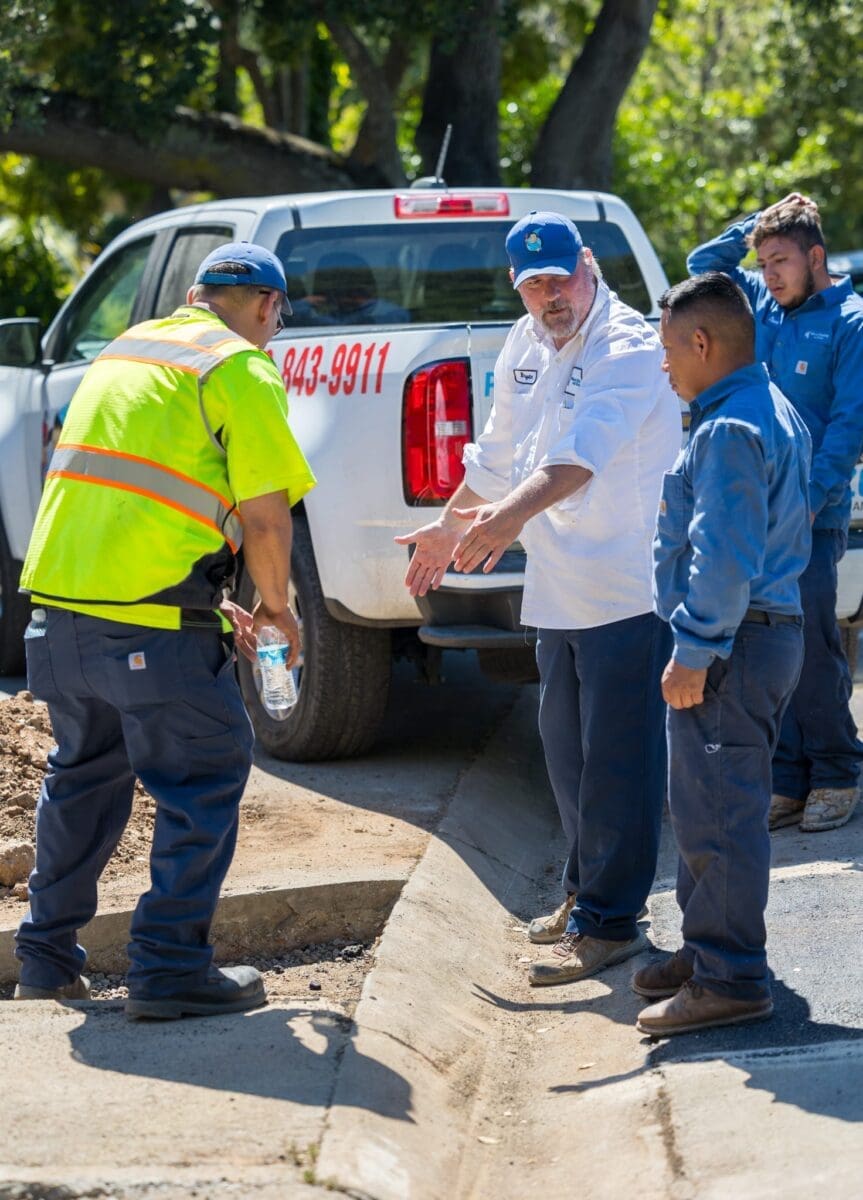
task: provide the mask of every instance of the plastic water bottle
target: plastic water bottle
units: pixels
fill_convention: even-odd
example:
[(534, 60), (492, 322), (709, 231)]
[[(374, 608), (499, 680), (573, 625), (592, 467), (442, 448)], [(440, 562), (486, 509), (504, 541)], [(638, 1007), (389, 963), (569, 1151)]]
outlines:
[(261, 696), (263, 704), (270, 716), (277, 720), (285, 720), (297, 702), (297, 694), (292, 672), (286, 666), (289, 644), (283, 633), (274, 626), (264, 626), (259, 632), (257, 638), (257, 657), (261, 678)]

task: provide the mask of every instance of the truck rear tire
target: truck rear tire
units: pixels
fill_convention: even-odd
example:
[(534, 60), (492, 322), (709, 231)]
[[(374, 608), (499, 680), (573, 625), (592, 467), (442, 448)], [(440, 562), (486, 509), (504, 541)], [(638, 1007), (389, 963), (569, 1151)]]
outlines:
[(0, 676), (17, 675), (25, 673), (24, 633), (30, 617), (30, 599), (18, 592), (21, 564), (12, 558), (3, 526), (0, 521)]
[[(254, 667), (243, 655), (238, 658), (238, 680), (261, 747), (277, 758), (299, 762), (353, 757), (370, 748), (376, 737), (387, 702), (392, 662), (390, 631), (351, 625), (332, 619), (325, 606), (307, 522), (301, 515), (294, 519), (292, 559), (291, 601), (301, 628), (301, 665), (294, 670), (299, 700), (285, 721), (275, 721), (262, 706)], [(258, 597), (251, 577), (244, 571), (236, 597), (241, 606), (250, 611)]]

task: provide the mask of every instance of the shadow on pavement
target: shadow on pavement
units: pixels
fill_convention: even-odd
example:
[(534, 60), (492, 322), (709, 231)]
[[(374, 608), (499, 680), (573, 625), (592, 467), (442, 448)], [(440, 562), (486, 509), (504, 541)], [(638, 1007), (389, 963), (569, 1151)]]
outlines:
[[(259, 1009), (242, 1015), (161, 1022), (127, 1022), (114, 1002), (95, 1002), (74, 1007), (86, 1015), (84, 1022), (68, 1034), (74, 1060), (96, 1070), (326, 1108), (331, 1104), (334, 1078), (339, 1063), (356, 1030), (352, 1021), (336, 1011), (314, 1010), (304, 1004)], [(365, 1076), (376, 1084), (367, 1091), (378, 1102), (369, 1108), (382, 1116), (413, 1124), (411, 1090), (409, 1083), (390, 1068), (365, 1057)]]

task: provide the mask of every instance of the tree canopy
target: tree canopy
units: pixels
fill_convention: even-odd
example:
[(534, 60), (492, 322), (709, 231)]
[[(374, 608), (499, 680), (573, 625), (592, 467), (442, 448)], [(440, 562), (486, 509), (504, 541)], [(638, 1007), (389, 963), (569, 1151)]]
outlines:
[(11, 0), (0, 13), (0, 233), (4, 246), (0, 315), (27, 310), (46, 317), (79, 265), (126, 222), (194, 197), (397, 185), (434, 171), (446, 125), (454, 126), (445, 173), (448, 183), (527, 185), (614, 190), (628, 200), (652, 236), (671, 278), (682, 275), (686, 251), (731, 219), (793, 189), (809, 191), (821, 205), (829, 241), (837, 250), (863, 245), (861, 190), (863, 6), (853, 0), (584, 0), (415, 0), (408, 9), (398, 0), (159, 0)]

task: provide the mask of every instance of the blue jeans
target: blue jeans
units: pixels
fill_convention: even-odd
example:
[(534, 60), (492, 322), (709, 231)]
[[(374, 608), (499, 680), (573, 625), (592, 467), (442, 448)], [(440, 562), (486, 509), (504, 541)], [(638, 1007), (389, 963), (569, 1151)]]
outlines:
[(709, 670), (703, 703), (685, 710), (668, 709), (669, 777), (669, 809), (680, 852), (677, 897), (683, 916), (684, 955), (693, 963), (695, 981), (714, 993), (754, 1001), (769, 995), (764, 914), (768, 897), (770, 842), (767, 823), (771, 789), (771, 761), (783, 714), (798, 678), (803, 657), (803, 635), (800, 623), (759, 624), (743, 621), (738, 631), (729, 660), (715, 659)]
[(805, 800), (810, 790), (817, 788), (852, 788), (856, 786), (863, 750), (849, 706), (852, 682), (840, 639), (836, 620), (837, 566), (847, 547), (847, 537), (842, 530), (813, 530), (811, 561), (799, 580), (804, 617), (804, 660), (799, 682), (786, 711), (773, 764), (773, 792), (798, 800)]
[(578, 894), (567, 930), (607, 940), (629, 940), (637, 935), (636, 917), (647, 897), (655, 875), (665, 781), (666, 754), (663, 733), (665, 707), (660, 692), (660, 676), (672, 650), (669, 627), (651, 613), (602, 626), (579, 630), (538, 629), (537, 660), (540, 676), (539, 726), (550, 780), (555, 795), (569, 851), (563, 882), (567, 892)]
[(53, 989), (73, 980), (83, 969), (87, 954), (77, 943), (77, 931), (97, 912), (97, 881), (128, 823), (136, 775), (157, 803), (151, 855), (151, 888), (139, 901), (131, 925), (129, 990), (137, 996), (159, 997), (205, 980), (213, 957), (207, 937), (219, 892), (234, 852), (239, 804), (251, 765), (253, 734), (234, 676), (232, 658), (218, 629), (166, 631), (113, 622), (56, 609), (48, 611), (46, 636), (26, 638), (28, 682), (33, 695), (47, 702), (57, 745), (50, 754), (36, 814), (36, 865), (29, 882), (30, 910), (18, 929), (16, 955), (22, 962), (21, 983)]

